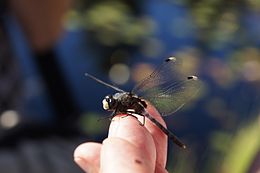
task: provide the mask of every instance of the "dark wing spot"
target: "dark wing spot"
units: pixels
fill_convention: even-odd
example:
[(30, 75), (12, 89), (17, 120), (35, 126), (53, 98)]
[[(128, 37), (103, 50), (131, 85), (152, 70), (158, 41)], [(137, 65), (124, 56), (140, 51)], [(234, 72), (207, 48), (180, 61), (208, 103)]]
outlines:
[(187, 79), (190, 80), (197, 80), (199, 78), (196, 76), (188, 76)]
[(172, 61), (176, 61), (176, 58), (174, 57), (170, 57), (165, 60), (167, 62)]

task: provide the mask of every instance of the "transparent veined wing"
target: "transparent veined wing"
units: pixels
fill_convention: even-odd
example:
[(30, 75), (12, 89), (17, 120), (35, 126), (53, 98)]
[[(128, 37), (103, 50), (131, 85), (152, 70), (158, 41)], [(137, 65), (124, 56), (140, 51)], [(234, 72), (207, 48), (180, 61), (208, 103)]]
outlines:
[(174, 57), (169, 57), (171, 58), (166, 59), (162, 65), (158, 67), (155, 71), (146, 78), (136, 85), (132, 91), (132, 92), (136, 94), (140, 97), (150, 102), (155, 106), (162, 116), (166, 116), (171, 114), (175, 112), (179, 109), (193, 97), (198, 91), (200, 87), (201, 83), (199, 79), (195, 76), (183, 73), (181, 62)]

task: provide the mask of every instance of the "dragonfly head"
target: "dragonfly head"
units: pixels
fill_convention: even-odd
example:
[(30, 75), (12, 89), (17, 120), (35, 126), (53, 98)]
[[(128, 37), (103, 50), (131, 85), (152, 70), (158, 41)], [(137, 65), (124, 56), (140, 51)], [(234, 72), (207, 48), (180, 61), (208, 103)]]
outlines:
[(103, 105), (103, 109), (106, 110), (110, 111), (115, 109), (117, 104), (117, 99), (115, 99), (112, 95), (108, 95), (103, 99), (102, 103)]

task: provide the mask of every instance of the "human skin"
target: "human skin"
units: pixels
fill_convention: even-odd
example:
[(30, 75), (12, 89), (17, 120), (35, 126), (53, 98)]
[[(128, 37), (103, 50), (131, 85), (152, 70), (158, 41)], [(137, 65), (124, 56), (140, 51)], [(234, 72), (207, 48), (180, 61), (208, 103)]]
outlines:
[[(156, 126), (148, 119), (146, 117), (145, 125), (142, 127), (135, 117), (131, 116), (117, 115), (112, 119), (109, 129), (108, 137), (101, 143), (90, 142), (84, 143), (77, 147), (74, 153), (74, 160), (85, 172), (92, 173), (131, 173), (135, 172), (142, 173), (167, 173), (167, 170), (165, 169), (167, 156), (167, 136)], [(157, 111), (152, 106), (148, 105), (147, 111), (163, 125), (165, 126), (165, 123)], [(142, 117), (140, 121), (142, 122)]]

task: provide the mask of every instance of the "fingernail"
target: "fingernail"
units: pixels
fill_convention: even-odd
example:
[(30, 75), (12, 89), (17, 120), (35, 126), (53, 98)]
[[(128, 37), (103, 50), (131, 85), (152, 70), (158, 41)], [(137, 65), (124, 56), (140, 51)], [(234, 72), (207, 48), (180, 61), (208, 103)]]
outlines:
[(74, 160), (78, 165), (82, 170), (83, 168), (83, 170), (88, 172), (88, 168), (86, 163), (82, 158), (78, 157), (74, 157)]

